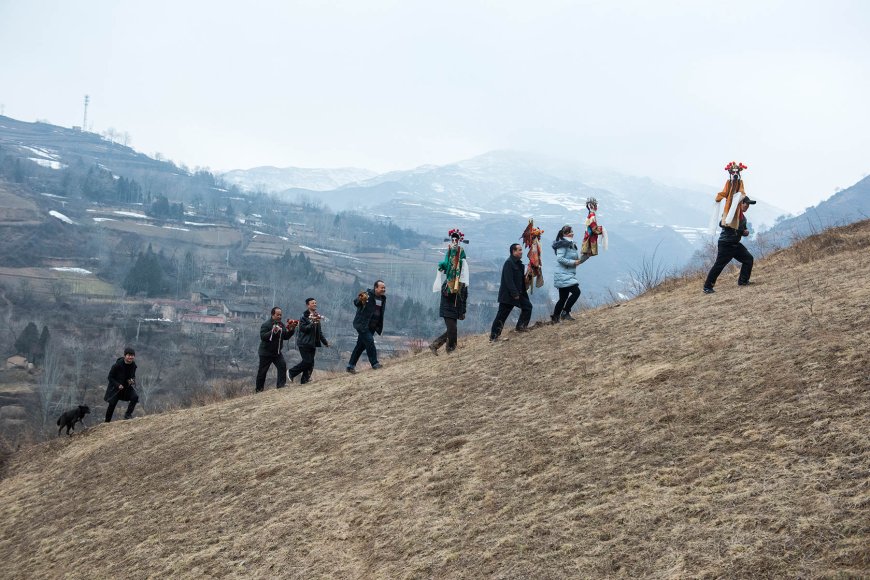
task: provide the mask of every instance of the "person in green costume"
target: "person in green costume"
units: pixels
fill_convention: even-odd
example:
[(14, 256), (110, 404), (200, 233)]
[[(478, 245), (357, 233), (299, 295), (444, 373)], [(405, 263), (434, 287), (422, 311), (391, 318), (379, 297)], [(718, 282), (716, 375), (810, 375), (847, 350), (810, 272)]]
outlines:
[(465, 251), (460, 244), (468, 242), (460, 230), (454, 229), (448, 232), (449, 237), (445, 240), (450, 242), (444, 258), (439, 264), (433, 291), (441, 293), (439, 314), (445, 321), (446, 331), (430, 343), (429, 349), (436, 355), (439, 348), (446, 343), (446, 350), (449, 354), (456, 348), (458, 337), (457, 321), (465, 318), (468, 290), (469, 271)]

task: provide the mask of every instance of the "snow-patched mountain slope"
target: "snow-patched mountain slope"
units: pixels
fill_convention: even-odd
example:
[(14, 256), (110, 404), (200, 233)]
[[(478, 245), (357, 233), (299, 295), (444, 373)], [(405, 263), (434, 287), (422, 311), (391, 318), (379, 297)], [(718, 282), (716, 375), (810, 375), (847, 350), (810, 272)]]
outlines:
[(228, 182), (234, 184), (244, 191), (262, 191), (268, 193), (275, 193), (294, 188), (300, 188), (315, 191), (324, 191), (338, 188), (344, 185), (369, 179), (377, 174), (366, 169), (354, 168), (337, 168), (333, 169), (288, 167), (281, 168), (269, 166), (248, 169), (239, 169), (226, 172), (221, 176)]

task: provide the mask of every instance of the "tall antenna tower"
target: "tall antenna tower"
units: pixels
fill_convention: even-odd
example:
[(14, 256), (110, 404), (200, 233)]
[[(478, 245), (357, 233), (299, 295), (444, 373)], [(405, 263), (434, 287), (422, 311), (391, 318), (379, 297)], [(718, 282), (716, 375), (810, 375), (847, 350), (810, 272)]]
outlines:
[(89, 103), (89, 95), (86, 94), (84, 97), (84, 111), (82, 129), (83, 133), (87, 131), (87, 111)]

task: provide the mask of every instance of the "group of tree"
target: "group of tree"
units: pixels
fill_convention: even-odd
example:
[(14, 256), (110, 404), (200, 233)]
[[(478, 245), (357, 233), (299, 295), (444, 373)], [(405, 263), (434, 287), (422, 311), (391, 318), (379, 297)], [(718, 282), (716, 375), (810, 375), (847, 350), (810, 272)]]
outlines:
[(43, 325), (41, 333), (39, 331), (35, 323), (31, 321), (25, 327), (18, 336), (14, 344), (16, 351), (27, 359), (35, 364), (41, 364), (45, 354), (48, 343), (50, 339), (50, 333), (47, 326)]
[(155, 297), (168, 293), (170, 288), (157, 255), (153, 251), (150, 243), (145, 252), (139, 252), (133, 265), (123, 282), (123, 288), (130, 295), (142, 294), (148, 297)]
[(171, 203), (166, 196), (158, 195), (149, 208), (148, 214), (157, 218), (183, 220), (184, 216), (184, 207), (183, 203)]

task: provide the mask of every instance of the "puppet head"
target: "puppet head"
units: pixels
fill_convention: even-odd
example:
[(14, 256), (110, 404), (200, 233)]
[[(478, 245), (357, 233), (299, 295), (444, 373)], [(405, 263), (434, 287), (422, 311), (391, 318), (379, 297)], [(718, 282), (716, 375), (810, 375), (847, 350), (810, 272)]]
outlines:
[(526, 247), (531, 247), (535, 240), (539, 241), (541, 236), (545, 231), (534, 226), (533, 219), (529, 219), (529, 222), (521, 237)]
[(592, 197), (589, 197), (586, 202), (586, 206), (587, 210), (592, 211), (597, 211), (597, 209), (598, 203), (596, 198)]
[(725, 170), (729, 172), (729, 176), (731, 180), (736, 180), (740, 179), (741, 170), (748, 169), (746, 165), (741, 162), (732, 161), (725, 166)]

